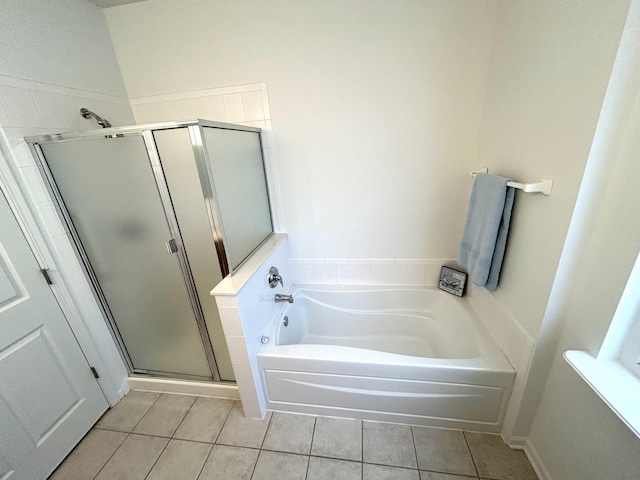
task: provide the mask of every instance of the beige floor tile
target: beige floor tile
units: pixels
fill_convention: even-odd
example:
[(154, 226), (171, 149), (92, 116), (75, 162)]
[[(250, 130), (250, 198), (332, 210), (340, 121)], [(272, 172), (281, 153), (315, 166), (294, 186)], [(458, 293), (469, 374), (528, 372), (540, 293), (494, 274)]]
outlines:
[(463, 432), (459, 431), (416, 426), (412, 427), (419, 469), (461, 475), (467, 475), (475, 477), (477, 475), (471, 455), (467, 446)]
[(260, 452), (253, 476), (251, 480), (304, 480), (306, 475), (309, 457), (301, 455), (286, 453), (266, 451), (260, 451)]
[(411, 426), (405, 425), (364, 421), (363, 424), (363, 461), (370, 463), (383, 464), (383, 465), (404, 467), (417, 469), (417, 463), (411, 431)]
[(274, 412), (271, 419), (262, 447), (263, 449), (280, 451), (290, 453), (309, 454), (310, 452), (316, 417), (312, 416), (277, 412)]
[(311, 454), (314, 455), (341, 459), (362, 461), (362, 420), (321, 417), (317, 417), (313, 439)]
[(196, 399), (194, 396), (171, 394), (163, 393), (140, 421), (133, 431), (135, 433), (157, 436), (171, 437), (175, 432)]
[(420, 471), (420, 480), (477, 480), (477, 477), (461, 476), (458, 475), (441, 473), (425, 471)]
[(243, 446), (253, 448), (260, 448), (262, 444), (271, 416), (271, 412), (268, 412), (264, 419), (261, 420), (249, 419), (244, 416), (240, 402), (236, 402), (233, 407), (217, 440), (216, 443), (237, 446)]
[(198, 397), (174, 435), (174, 438), (213, 443), (218, 436), (234, 404), (234, 400), (200, 397)]
[(165, 438), (142, 435), (131, 434), (125, 440), (97, 476), (95, 480), (143, 480), (147, 475), (162, 452), (169, 440)]
[(213, 449), (206, 463), (198, 480), (250, 480), (260, 451), (256, 449), (218, 445), (214, 445)]
[(134, 428), (156, 401), (161, 394), (153, 392), (130, 391), (117, 405), (106, 412), (96, 424), (96, 428), (101, 428), (118, 431), (131, 432)]
[(168, 444), (149, 474), (146, 480), (196, 480), (202, 469), (212, 448), (212, 444), (185, 441), (181, 440), (170, 440)]
[(363, 466), (363, 480), (420, 480), (419, 474), (418, 470), (408, 469), (396, 467), (391, 467), (379, 465), (374, 465), (365, 463)]
[(50, 480), (92, 480), (121, 444), (127, 436), (127, 433), (105, 430), (94, 429), (89, 432), (67, 457), (50, 478)]
[(306, 480), (362, 480), (362, 463), (357, 462), (320, 457), (310, 457), (309, 462)]
[(499, 435), (464, 432), (480, 477), (485, 477), (498, 480), (537, 480), (537, 477), (524, 452), (517, 450), (513, 450), (507, 446)]

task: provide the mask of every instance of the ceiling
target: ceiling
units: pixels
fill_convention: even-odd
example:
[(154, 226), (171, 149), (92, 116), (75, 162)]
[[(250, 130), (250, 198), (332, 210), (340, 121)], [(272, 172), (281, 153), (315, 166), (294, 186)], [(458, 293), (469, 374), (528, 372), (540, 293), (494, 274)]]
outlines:
[(145, 0), (87, 0), (90, 2), (99, 7), (104, 8), (108, 8), (127, 4), (140, 2)]

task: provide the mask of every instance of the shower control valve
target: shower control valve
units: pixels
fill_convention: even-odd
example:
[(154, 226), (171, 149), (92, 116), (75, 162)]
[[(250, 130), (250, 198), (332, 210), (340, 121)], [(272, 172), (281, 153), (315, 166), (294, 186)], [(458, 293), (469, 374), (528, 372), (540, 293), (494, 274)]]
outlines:
[(279, 273), (278, 269), (274, 266), (272, 266), (269, 271), (267, 278), (267, 281), (271, 289), (276, 287), (279, 282), (282, 287), (283, 285), (283, 280)]

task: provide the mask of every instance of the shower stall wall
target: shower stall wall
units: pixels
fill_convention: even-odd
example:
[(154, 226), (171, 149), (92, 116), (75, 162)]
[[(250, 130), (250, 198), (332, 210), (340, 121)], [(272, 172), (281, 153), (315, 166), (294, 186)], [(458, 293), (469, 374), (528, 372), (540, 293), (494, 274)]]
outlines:
[(273, 233), (273, 229), (259, 129), (201, 120), (113, 128), (27, 138), (76, 250), (77, 255), (131, 373), (199, 380), (235, 381), (215, 301), (208, 293), (225, 276), (232, 273)]

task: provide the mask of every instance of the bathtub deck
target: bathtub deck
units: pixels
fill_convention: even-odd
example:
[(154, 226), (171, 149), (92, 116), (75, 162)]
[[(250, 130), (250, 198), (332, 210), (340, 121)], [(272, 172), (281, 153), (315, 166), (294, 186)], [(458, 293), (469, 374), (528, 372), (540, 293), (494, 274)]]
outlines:
[(244, 419), (239, 401), (133, 391), (105, 415), (53, 474), (51, 480), (78, 478), (99, 480), (117, 478), (125, 471), (130, 480), (165, 480), (179, 478), (183, 480), (271, 480), (308, 479), (375, 480), (387, 478), (414, 480), (469, 480), (478, 478), (536, 480), (536, 476), (523, 452), (509, 449), (497, 435), (484, 434), (406, 425), (270, 412), (264, 420)]

